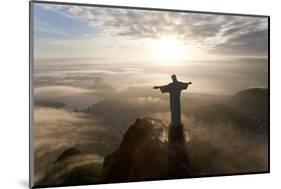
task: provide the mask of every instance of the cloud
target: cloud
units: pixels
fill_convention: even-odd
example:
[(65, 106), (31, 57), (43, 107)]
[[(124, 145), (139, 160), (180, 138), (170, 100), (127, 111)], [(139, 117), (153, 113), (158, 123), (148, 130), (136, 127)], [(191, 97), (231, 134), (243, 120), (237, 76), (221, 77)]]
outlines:
[(54, 4), (40, 4), (42, 5), (38, 5), (46, 9), (47, 10), (61, 10), (65, 8), (65, 6), (64, 5)]
[(35, 30), (41, 32), (53, 34), (55, 35), (68, 36), (69, 34), (57, 28), (51, 27), (45, 27), (47, 28), (41, 27), (35, 27)]
[(180, 39), (188, 44), (201, 47), (216, 53), (233, 54), (267, 55), (268, 29), (267, 18), (240, 16), (218, 15), (206, 14), (159, 11), (136, 10), (128, 9), (104, 8), (88, 7), (66, 6), (65, 9), (61, 8), (54, 8), (55, 11), (59, 11), (69, 16), (74, 19), (84, 22), (90, 26), (94, 27), (98, 34), (104, 36), (116, 36), (134, 39), (144, 39), (142, 38), (156, 39), (165, 36), (172, 35)]
[(65, 104), (64, 108), (72, 110), (75, 109), (84, 109), (96, 103), (100, 100), (100, 97), (96, 94), (98, 90), (92, 90), (84, 88), (65, 86), (44, 86), (40, 87), (36, 87), (34, 90), (34, 100), (39, 104), (43, 101), (48, 103), (49, 101), (49, 104), (56, 103), (61, 103)]
[(73, 60), (69, 59), (63, 60), (52, 59), (35, 63), (35, 70), (34, 81), (35, 87), (50, 86), (69, 86), (79, 88), (88, 88), (94, 85), (95, 78), (100, 77), (107, 83), (117, 90), (124, 90), (131, 86), (146, 86), (151, 88), (155, 85), (163, 85), (171, 82), (170, 77), (172, 73), (176, 73), (180, 81), (192, 81), (197, 85), (192, 85), (190, 89), (191, 92), (219, 94), (231, 94), (245, 88), (254, 87), (267, 87), (268, 81), (267, 58), (253, 58), (251, 59), (217, 60), (213, 61), (186, 61), (177, 63), (171, 66), (163, 66), (154, 62), (130, 61), (119, 61), (93, 60), (88, 62), (82, 59), (77, 59)]
[(68, 13), (74, 16), (75, 16), (82, 12), (83, 10), (81, 7), (77, 6), (73, 6), (68, 9)]
[(44, 87), (38, 87), (34, 89), (34, 94), (35, 98), (41, 99), (41, 98), (46, 100), (47, 99), (53, 98), (55, 97), (68, 96), (75, 95), (77, 94), (91, 92), (90, 90), (85, 89), (76, 87), (62, 86), (46, 86)]
[[(168, 95), (161, 94), (159, 91), (154, 91), (149, 88), (135, 88), (131, 90), (121, 91), (94, 105), (90, 108), (78, 113), (61, 109), (35, 107), (34, 112), (35, 125), (34, 130), (35, 166), (37, 176), (43, 175), (49, 163), (53, 162), (59, 154), (67, 148), (73, 146), (77, 147), (82, 145), (84, 149), (90, 149), (97, 154), (102, 156), (110, 151), (116, 149), (124, 132), (137, 118), (150, 117), (159, 119), (168, 125), (170, 121), (170, 117)], [(226, 101), (229, 97), (222, 96), (202, 95), (190, 95), (182, 94), (182, 121), (188, 131), (192, 132), (202, 141), (208, 142), (217, 149), (219, 153), (224, 154), (228, 159), (224, 160), (235, 162), (240, 171), (248, 172), (251, 171), (259, 171), (267, 169), (267, 144), (266, 133), (256, 133), (252, 130), (248, 130), (245, 126), (251, 123), (241, 117), (244, 112), (239, 110), (234, 111)], [(106, 148), (111, 145), (110, 149)], [(220, 167), (220, 163), (216, 166)]]
[(45, 108), (39, 107), (34, 108), (34, 126), (33, 131), (34, 139), (33, 148), (34, 146), (35, 168), (35, 179), (38, 180), (42, 175), (43, 177), (47, 168), (51, 163), (55, 161), (56, 157), (64, 150), (79, 143), (85, 143), (93, 140), (87, 135), (84, 133), (91, 133), (95, 129), (88, 124), (91, 123), (95, 123), (82, 114), (79, 114), (61, 109)]
[[(266, 29), (261, 29), (263, 30), (258, 30), (249, 32), (241, 33), (234, 35), (228, 38), (225, 42), (226, 43), (218, 44), (213, 51), (219, 51), (219, 52), (223, 51), (227, 53), (236, 54), (241, 54), (241, 51), (247, 52), (249, 54), (254, 54), (267, 55), (268, 47), (268, 30)], [(233, 32), (233, 28), (232, 31), (230, 32)], [(237, 28), (234, 29), (237, 30)]]
[[(114, 133), (112, 133), (92, 116), (90, 117), (86, 114), (74, 112), (62, 109), (47, 108), (41, 107), (34, 107), (33, 145), (35, 164), (35, 182), (39, 180), (45, 176), (46, 172), (59, 155), (65, 150), (71, 147), (77, 148), (80, 150), (88, 150), (85, 152), (92, 152), (91, 159), (102, 164), (103, 156), (111, 152), (115, 147), (114, 143), (119, 144), (114, 137)], [(108, 140), (109, 136), (111, 136), (109, 142)], [(106, 146), (103, 144), (106, 140)]]

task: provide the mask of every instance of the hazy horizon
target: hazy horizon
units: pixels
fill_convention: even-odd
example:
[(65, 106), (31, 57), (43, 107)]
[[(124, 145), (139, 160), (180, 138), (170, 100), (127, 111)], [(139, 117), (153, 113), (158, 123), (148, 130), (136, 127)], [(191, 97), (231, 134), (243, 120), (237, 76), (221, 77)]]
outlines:
[(175, 12), (88, 7), (45, 4), (35, 4), (34, 38), (35, 44), (34, 48), (35, 62), (35, 87), (52, 86), (66, 86), (87, 88), (93, 84), (95, 77), (101, 77), (107, 83), (111, 85), (117, 90), (123, 90), (131, 86), (152, 86), (170, 83), (170, 74), (176, 74), (181, 81), (191, 81), (195, 84), (190, 87), (189, 91), (197, 93), (224, 94), (232, 94), (240, 90), (253, 87), (268, 88), (268, 54), (267, 49), (268, 41), (267, 18), (238, 16)]

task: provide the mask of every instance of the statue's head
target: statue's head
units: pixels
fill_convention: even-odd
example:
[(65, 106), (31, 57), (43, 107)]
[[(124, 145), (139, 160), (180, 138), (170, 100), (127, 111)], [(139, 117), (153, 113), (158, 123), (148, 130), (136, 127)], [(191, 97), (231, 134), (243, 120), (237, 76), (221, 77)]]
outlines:
[(171, 77), (174, 83), (175, 82), (177, 81), (176, 75), (174, 73)]

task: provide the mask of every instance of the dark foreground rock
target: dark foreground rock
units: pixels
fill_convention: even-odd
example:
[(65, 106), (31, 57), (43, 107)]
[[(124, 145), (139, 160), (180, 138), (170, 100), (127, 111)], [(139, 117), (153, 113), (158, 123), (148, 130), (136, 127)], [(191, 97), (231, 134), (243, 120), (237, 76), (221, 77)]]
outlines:
[(183, 126), (181, 127), (173, 128), (165, 126), (161, 121), (152, 119), (144, 118), (146, 119), (137, 119), (133, 125), (131, 125), (125, 134), (118, 150), (109, 155), (104, 158), (103, 168), (104, 178), (107, 182), (121, 182), (147, 180), (167, 179), (176, 178), (187, 178), (191, 177), (237, 173), (242, 170), (240, 165), (236, 162), (234, 158), (222, 153), (216, 148), (208, 142), (200, 140), (190, 131), (186, 131)]
[(184, 141), (177, 141), (176, 143), (172, 143), (160, 140), (165, 129), (154, 123), (154, 121), (147, 119), (137, 119), (133, 125), (131, 125), (125, 134), (118, 150), (107, 156), (104, 160), (103, 166), (106, 180), (112, 182), (146, 180), (164, 179), (173, 178), (189, 177), (190, 173), (186, 146)]

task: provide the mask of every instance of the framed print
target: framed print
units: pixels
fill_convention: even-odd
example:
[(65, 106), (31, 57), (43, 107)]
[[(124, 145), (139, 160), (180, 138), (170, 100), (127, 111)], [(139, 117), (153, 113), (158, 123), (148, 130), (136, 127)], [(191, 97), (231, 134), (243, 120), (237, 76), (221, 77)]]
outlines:
[(145, 181), (248, 174), (269, 173), (269, 129), (269, 86), (269, 38), (270, 16), (147, 8), (67, 3), (31, 1), (30, 6), (30, 188)]

